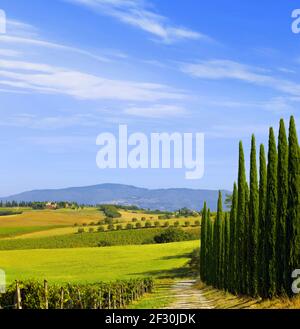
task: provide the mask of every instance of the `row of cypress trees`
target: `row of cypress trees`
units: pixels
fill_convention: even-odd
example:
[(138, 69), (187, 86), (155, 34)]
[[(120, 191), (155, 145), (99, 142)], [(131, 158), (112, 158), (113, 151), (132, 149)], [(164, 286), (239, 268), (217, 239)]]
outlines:
[(239, 157), (238, 184), (234, 183), (231, 209), (229, 213), (223, 212), (222, 205), (222, 195), (220, 191), (216, 216), (213, 220), (210, 212), (205, 203), (202, 213), (200, 263), (200, 274), (202, 281), (217, 288), (226, 290), (236, 294), (244, 294), (256, 297), (271, 298), (275, 296), (292, 295), (291, 284), (293, 271), (300, 268), (300, 153), (294, 117), (290, 118), (289, 134), (287, 138), (284, 121), (280, 121), (278, 144), (277, 148), (273, 128), (269, 130), (268, 162), (266, 159), (264, 146), (260, 144), (259, 161), (259, 173), (257, 169), (256, 150), (256, 143), (254, 135), (252, 135), (250, 161), (250, 184), (247, 184), (244, 154), (242, 141), (239, 145)]

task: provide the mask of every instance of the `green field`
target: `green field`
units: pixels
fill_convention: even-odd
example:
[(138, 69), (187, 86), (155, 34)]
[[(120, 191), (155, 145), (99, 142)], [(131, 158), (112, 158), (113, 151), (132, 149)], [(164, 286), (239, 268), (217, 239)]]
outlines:
[(89, 282), (123, 280), (142, 276), (158, 278), (173, 277), (181, 273), (183, 267), (187, 262), (189, 253), (198, 246), (199, 241), (187, 241), (160, 245), (156, 244), (152, 245), (121, 246), (97, 248), (61, 249), (42, 250), (44, 249), (26, 250), (0, 251), (0, 267), (6, 271), (8, 283), (10, 283), (17, 279), (46, 279), (50, 282), (62, 283), (67, 282), (78, 282), (82, 283)]
[[(11, 250), (34, 249), (72, 248), (93, 247), (103, 246), (126, 245), (149, 244), (154, 243), (154, 237), (165, 230), (162, 228), (149, 228), (145, 229), (137, 229), (89, 233), (61, 235), (53, 236), (42, 238), (17, 239), (0, 240), (0, 250)], [(185, 228), (186, 231), (190, 232), (191, 236), (190, 240), (196, 240), (199, 236), (199, 228)]]
[(3, 238), (19, 237), (20, 236), (33, 233), (51, 230), (57, 227), (55, 226), (26, 226), (24, 227), (0, 227), (0, 239)]

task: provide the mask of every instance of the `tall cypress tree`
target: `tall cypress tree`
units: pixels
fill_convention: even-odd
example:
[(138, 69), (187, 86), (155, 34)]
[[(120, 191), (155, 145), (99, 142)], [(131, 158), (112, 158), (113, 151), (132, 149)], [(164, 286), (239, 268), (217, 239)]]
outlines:
[(288, 204), (286, 229), (287, 235), (287, 284), (287, 290), (288, 294), (292, 295), (291, 286), (291, 282), (292, 280), (291, 275), (294, 270), (300, 268), (300, 197), (300, 154), (295, 121), (291, 116), (289, 130), (289, 146), (288, 169)]
[(258, 181), (257, 165), (256, 160), (256, 144), (254, 135), (252, 135), (251, 149), (250, 166), (250, 190), (249, 213), (249, 276), (248, 280), (249, 282), (249, 292), (252, 296), (256, 297), (258, 294), (258, 231), (259, 209)]
[(265, 283), (266, 281), (266, 271), (265, 250), (265, 246), (266, 232), (265, 227), (266, 205), (267, 183), (267, 168), (265, 152), (264, 146), (262, 143), (260, 146), (260, 162), (259, 177), (260, 175), (259, 184), (259, 232), (258, 247), (259, 251), (258, 256), (258, 268), (259, 266), (258, 275), (258, 279), (259, 295), (264, 296), (266, 295)]
[(277, 209), (276, 237), (276, 262), (277, 266), (276, 270), (277, 274), (277, 293), (280, 295), (284, 294), (285, 290), (286, 280), (286, 227), (287, 211), (288, 189), (288, 145), (285, 127), (283, 118), (280, 122), (278, 141), (278, 163), (277, 176), (278, 186)]
[(201, 230), (201, 238), (200, 245), (201, 243), (200, 252), (200, 276), (203, 281), (204, 281), (205, 275), (206, 261), (205, 257), (206, 243), (206, 215), (207, 217), (206, 210), (206, 202), (204, 202), (204, 206), (202, 211)]
[(213, 286), (217, 287), (218, 283), (218, 270), (219, 258), (218, 260), (219, 252), (218, 248), (219, 244), (219, 231), (218, 222), (217, 218), (215, 218), (213, 226), (213, 265), (212, 263), (213, 269), (213, 277), (212, 275)]
[(244, 277), (242, 289), (242, 293), (245, 294), (249, 294), (249, 270), (250, 264), (249, 249), (249, 245), (250, 241), (249, 236), (250, 229), (249, 228), (249, 207), (250, 201), (249, 203), (250, 197), (250, 193), (248, 185), (246, 181), (245, 188), (245, 216), (244, 233), (244, 237), (243, 241), (244, 245), (243, 249), (244, 253)]
[(230, 287), (230, 278), (229, 274), (230, 258), (230, 219), (228, 215), (228, 213), (226, 213), (225, 218), (224, 238), (224, 284), (224, 289), (228, 291), (229, 291)]
[(237, 288), (238, 286), (237, 292), (242, 292), (244, 283), (245, 275), (244, 250), (244, 244), (245, 222), (244, 224), (245, 218), (245, 189), (246, 181), (245, 164), (243, 146), (240, 140), (239, 147), (239, 157), (238, 180), (238, 196), (237, 219), (236, 241), (237, 259)]
[(223, 285), (223, 278), (224, 280), (223, 273), (223, 256), (224, 258), (223, 251), (224, 251), (223, 246), (223, 215), (222, 198), (222, 194), (220, 190), (219, 193), (218, 202), (217, 217), (218, 237), (218, 285), (221, 289)]
[(268, 163), (267, 170), (267, 191), (266, 214), (266, 260), (267, 271), (266, 274), (266, 293), (269, 298), (275, 296), (276, 292), (276, 231), (277, 209), (277, 156), (276, 143), (273, 128), (270, 128), (269, 139)]
[(213, 284), (213, 265), (214, 257), (213, 250), (214, 252), (213, 245), (213, 224), (211, 219), (210, 210), (211, 209), (208, 209), (207, 214), (207, 265), (208, 263), (207, 270), (207, 275), (206, 282), (211, 285)]
[(236, 263), (237, 256), (236, 241), (236, 228), (237, 206), (237, 200), (238, 196), (237, 187), (236, 183), (234, 183), (232, 199), (232, 203), (230, 215), (230, 236), (229, 257), (229, 289), (232, 293), (236, 293), (237, 292), (236, 281), (237, 273), (236, 275), (237, 270)]

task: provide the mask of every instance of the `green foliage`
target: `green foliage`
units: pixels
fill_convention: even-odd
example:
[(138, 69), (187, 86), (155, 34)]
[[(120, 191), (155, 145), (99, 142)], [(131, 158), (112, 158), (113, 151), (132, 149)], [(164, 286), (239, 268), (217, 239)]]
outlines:
[[(0, 250), (11, 250), (34, 249), (50, 249), (73, 248), (97, 247), (99, 241), (108, 241), (112, 245), (135, 245), (148, 243), (151, 244), (155, 243), (154, 237), (167, 229), (161, 228), (143, 228), (138, 230), (129, 230), (97, 232), (93, 234), (73, 234), (40, 238), (17, 239), (9, 240), (0, 240)], [(199, 228), (188, 228), (186, 232), (189, 232), (190, 240), (195, 240), (199, 239)]]
[(191, 239), (192, 238), (192, 234), (181, 229), (177, 228), (169, 228), (165, 230), (160, 234), (154, 237), (154, 241), (157, 243), (168, 243), (173, 242), (186, 241)]
[[(294, 118), (291, 116), (289, 130), (289, 147), (288, 170), (288, 197), (286, 230), (287, 234), (287, 287), (291, 287), (291, 272), (300, 268), (300, 213), (299, 215), (300, 207), (300, 154), (296, 127)], [(287, 293), (291, 294), (290, 288)]]
[[(222, 219), (222, 208), (221, 195), (219, 196), (217, 217), (213, 223), (208, 212), (207, 217), (203, 215), (201, 239), (202, 245), (199, 257), (200, 261), (201, 278), (209, 284), (236, 294), (246, 294), (255, 297), (271, 298), (277, 296), (292, 295), (292, 272), (300, 267), (300, 167), (300, 152), (295, 121), (291, 116), (289, 131), (289, 139), (287, 140), (283, 119), (281, 119), (278, 140), (278, 155), (273, 128), (269, 133), (268, 161), (267, 165), (263, 144), (260, 148), (260, 154), (259, 183), (256, 160), (256, 148), (255, 137), (252, 135), (250, 162), (250, 190), (246, 180), (244, 153), (242, 144), (240, 141), (239, 151), (238, 189), (234, 183), (230, 220), (225, 215), (225, 225)], [(203, 225), (207, 221), (207, 228)]]
[(190, 258), (188, 262), (188, 266), (192, 275), (198, 276), (199, 274), (199, 270), (201, 270), (200, 259), (200, 250), (198, 247), (196, 250), (195, 248), (191, 254), (190, 253)]
[(116, 207), (117, 206), (109, 205), (101, 205), (100, 207), (99, 205), (99, 210), (103, 212), (108, 218), (119, 218), (121, 217), (121, 213), (119, 213)]
[[(115, 309), (124, 308), (145, 294), (151, 292), (154, 286), (154, 281), (150, 278), (136, 279), (128, 281), (119, 281), (111, 283), (106, 283), (102, 282), (95, 284), (66, 284), (62, 286), (52, 284), (48, 286), (47, 300), (49, 309), (57, 309), (61, 308), (68, 309)], [(44, 285), (40, 282), (31, 280), (29, 281), (20, 282), (21, 305), (22, 309), (45, 309), (45, 290)], [(12, 284), (8, 288), (6, 293), (0, 295), (0, 306), (7, 309), (16, 307), (15, 303), (16, 285)]]
[(259, 204), (259, 196), (258, 177), (256, 157), (256, 143), (254, 135), (252, 135), (251, 147), (250, 166), (250, 189), (249, 212), (249, 249), (248, 247), (249, 266), (248, 273), (249, 271), (248, 283), (249, 293), (255, 298), (258, 294), (258, 238)]
[(286, 247), (286, 226), (287, 212), (288, 190), (288, 144), (284, 122), (281, 118), (280, 123), (278, 141), (278, 158), (277, 179), (278, 185), (277, 208), (276, 236), (276, 254), (277, 266), (276, 270), (277, 280), (277, 292), (281, 295), (285, 293), (285, 289), (287, 272)]
[(239, 147), (239, 157), (238, 180), (238, 194), (237, 217), (237, 225), (236, 240), (237, 260), (237, 268), (239, 272), (237, 279), (238, 291), (243, 292), (244, 285), (246, 280), (245, 279), (245, 261), (244, 257), (245, 253), (244, 249), (245, 227), (245, 217), (246, 207), (245, 203), (246, 193), (246, 180), (245, 165), (244, 152), (242, 142), (240, 142)]
[(260, 174), (259, 185), (259, 238), (258, 247), (259, 251), (258, 258), (258, 271), (259, 275), (258, 279), (259, 295), (263, 296), (266, 295), (266, 286), (265, 288), (266, 280), (266, 267), (265, 254), (266, 254), (265, 250), (266, 246), (265, 239), (267, 233), (266, 230), (266, 221), (265, 217), (266, 213), (267, 184), (267, 169), (265, 151), (264, 146), (262, 143), (260, 146)]
[(24, 213), (22, 211), (12, 210), (6, 209), (8, 210), (1, 209), (0, 212), (0, 216), (5, 216), (16, 215)]
[(276, 253), (275, 255), (276, 233), (277, 209), (277, 156), (276, 143), (273, 129), (270, 127), (269, 140), (268, 165), (267, 168), (267, 192), (266, 215), (266, 230), (267, 234), (266, 238), (265, 259), (267, 268), (266, 285), (266, 297), (272, 298), (276, 293)]

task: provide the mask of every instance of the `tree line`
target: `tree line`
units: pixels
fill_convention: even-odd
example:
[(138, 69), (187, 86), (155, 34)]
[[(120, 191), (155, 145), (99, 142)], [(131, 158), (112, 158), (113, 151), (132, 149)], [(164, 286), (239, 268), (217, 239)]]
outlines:
[(205, 204), (202, 213), (200, 261), (200, 275), (202, 281), (219, 289), (223, 289), (234, 294), (243, 294), (255, 297), (270, 298), (277, 296), (292, 296), (292, 272), (300, 267), (300, 167), (299, 163), (300, 153), (294, 117), (290, 117), (289, 132), (287, 137), (284, 120), (280, 120), (277, 147), (273, 127), (269, 131), (268, 153), (267, 160), (264, 145), (260, 145), (259, 156), (259, 171), (257, 165), (256, 137), (252, 135), (251, 145), (249, 185), (246, 178), (244, 151), (242, 141), (239, 145), (238, 179), (233, 188), (231, 211), (227, 213), (223, 212), (221, 191), (219, 194), (218, 207), (216, 218), (212, 220), (210, 211)]

